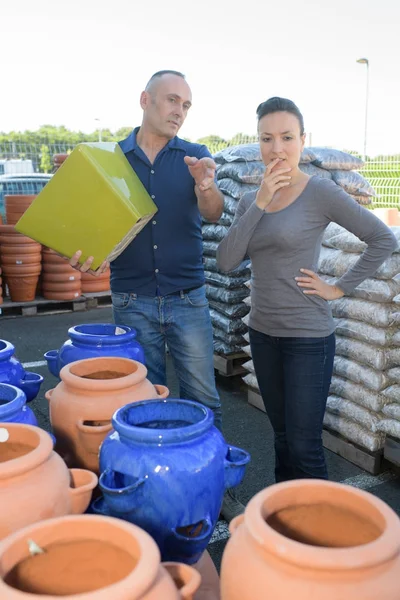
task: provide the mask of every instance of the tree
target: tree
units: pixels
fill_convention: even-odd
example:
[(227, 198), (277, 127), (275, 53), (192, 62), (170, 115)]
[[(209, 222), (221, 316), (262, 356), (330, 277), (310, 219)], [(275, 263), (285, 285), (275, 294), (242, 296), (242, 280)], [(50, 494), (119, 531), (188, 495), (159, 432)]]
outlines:
[(40, 168), (41, 172), (47, 173), (51, 171), (52, 167), (52, 163), (51, 162), (49, 149), (47, 145), (42, 145), (41, 147), (40, 158), (41, 156), (40, 164)]

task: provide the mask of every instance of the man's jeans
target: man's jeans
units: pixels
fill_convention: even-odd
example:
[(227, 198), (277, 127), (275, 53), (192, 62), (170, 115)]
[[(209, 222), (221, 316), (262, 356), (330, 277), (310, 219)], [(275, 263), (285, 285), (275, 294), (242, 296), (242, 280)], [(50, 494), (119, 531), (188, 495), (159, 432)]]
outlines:
[(125, 325), (136, 329), (138, 342), (143, 346), (148, 372), (148, 379), (154, 384), (166, 385), (166, 362), (165, 347), (167, 342), (180, 385), (180, 398), (195, 400), (213, 410), (215, 426), (221, 430), (221, 405), (215, 383), (213, 355), (213, 335), (208, 303), (205, 292), (205, 285), (186, 293), (182, 292), (161, 297), (151, 297), (125, 293), (112, 293), (114, 322), (118, 325)]
[(322, 434), (323, 418), (332, 375), (335, 350), (335, 339), (334, 334), (324, 338), (272, 337), (250, 328), (250, 341), (253, 361), (261, 394), (275, 435), (275, 455), (276, 459), (275, 476), (277, 482), (301, 478), (328, 478), (322, 442)]

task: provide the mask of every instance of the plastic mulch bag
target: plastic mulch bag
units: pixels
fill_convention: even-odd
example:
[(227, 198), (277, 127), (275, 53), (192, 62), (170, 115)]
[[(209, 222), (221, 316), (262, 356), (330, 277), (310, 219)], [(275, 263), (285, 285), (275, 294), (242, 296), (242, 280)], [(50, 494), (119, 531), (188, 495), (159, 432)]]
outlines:
[(214, 224), (210, 224), (208, 225), (203, 225), (202, 230), (203, 239), (210, 241), (221, 241), (225, 237), (227, 232), (229, 228), (225, 226)]
[[(244, 260), (239, 266), (225, 274), (233, 278), (245, 278), (245, 281), (242, 283), (246, 283), (251, 275), (250, 262), (249, 260)], [(216, 258), (212, 257), (208, 257), (204, 261), (204, 268), (207, 270), (220, 273), (220, 272)]]
[(345, 398), (374, 412), (380, 412), (387, 401), (384, 395), (385, 389), (380, 393), (371, 390), (361, 384), (355, 383), (348, 379), (333, 375), (329, 392), (330, 394)]
[[(324, 246), (321, 246), (321, 250), (319, 258), (318, 270), (324, 274), (336, 277), (340, 277), (346, 273), (349, 269), (353, 267), (358, 260), (359, 256), (354, 253), (346, 252)], [(393, 253), (379, 268), (374, 274), (374, 278), (379, 279), (393, 279), (400, 271), (400, 253)]]
[(263, 162), (259, 161), (253, 161), (251, 162), (240, 162), (226, 163), (218, 167), (217, 172), (217, 179), (230, 178), (242, 183), (260, 185), (264, 176), (265, 166)]
[(246, 345), (246, 342), (241, 334), (229, 334), (224, 331), (217, 326), (213, 325), (213, 334), (215, 339), (218, 339), (231, 346), (236, 346), (240, 347)]
[(327, 170), (317, 166), (311, 163), (307, 163), (303, 164), (299, 164), (299, 166), (300, 170), (311, 177), (312, 176), (317, 176), (323, 178), (332, 179), (332, 175), (330, 171)]
[(214, 352), (217, 354), (227, 355), (231, 354), (235, 354), (241, 351), (241, 348), (238, 346), (226, 344), (226, 343), (218, 339), (214, 338), (213, 343)]
[(373, 433), (367, 430), (359, 424), (326, 411), (324, 418), (324, 425), (329, 428), (339, 433), (344, 437), (360, 446), (364, 447), (371, 451), (377, 451), (383, 448), (385, 436), (380, 433)]
[(245, 193), (258, 190), (259, 186), (252, 184), (244, 184), (229, 178), (223, 178), (218, 181), (217, 184), (222, 193), (229, 195), (235, 199), (239, 201)]
[(398, 403), (391, 403), (384, 406), (382, 411), (384, 415), (388, 417), (396, 420), (400, 422), (400, 404)]
[(249, 143), (247, 144), (242, 144), (226, 148), (214, 154), (213, 157), (214, 161), (218, 164), (221, 164), (239, 161), (243, 162), (250, 161), (261, 161), (261, 156), (259, 143)]
[(386, 373), (386, 375), (390, 383), (395, 383), (400, 384), (400, 367), (393, 367), (395, 368), (389, 369)]
[(322, 147), (310, 147), (309, 151), (312, 151), (316, 158), (313, 162), (318, 166), (329, 170), (336, 169), (348, 170), (357, 169), (361, 169), (364, 163), (361, 159), (348, 153), (338, 150)]
[(390, 349), (380, 348), (361, 341), (336, 335), (336, 353), (337, 355), (352, 359), (360, 363), (371, 367), (379, 371), (388, 369), (397, 366), (400, 362), (400, 348)]
[(240, 318), (235, 319), (231, 319), (211, 308), (210, 309), (210, 314), (213, 327), (217, 327), (221, 330), (228, 334), (241, 334), (246, 332), (247, 328)]
[(232, 319), (241, 318), (249, 313), (250, 309), (244, 302), (240, 302), (236, 304), (228, 304), (220, 302), (215, 301), (211, 299), (209, 301), (209, 306), (227, 317)]
[(386, 388), (389, 384), (389, 378), (384, 372), (376, 370), (372, 368), (341, 356), (335, 356), (334, 363), (333, 373), (341, 377), (363, 385), (372, 391), (379, 392)]
[(384, 433), (392, 436), (396, 438), (400, 439), (400, 421), (398, 421), (394, 419), (382, 419), (380, 422), (379, 427), (380, 431)]
[(239, 276), (235, 277), (226, 275), (216, 272), (208, 271), (204, 271), (206, 283), (221, 287), (227, 290), (233, 290), (242, 287), (248, 278)]
[(388, 387), (384, 390), (383, 389), (382, 394), (383, 395), (387, 402), (391, 402), (398, 403), (399, 409), (400, 412), (400, 386), (399, 384), (395, 384)]
[(332, 177), (335, 182), (347, 192), (351, 194), (356, 194), (362, 196), (376, 196), (376, 193), (374, 189), (364, 177), (355, 171), (332, 170)]
[(203, 253), (206, 257), (207, 256), (215, 257), (219, 244), (219, 242), (208, 240), (203, 240)]
[(233, 216), (231, 217), (234, 217), (237, 209), (238, 202), (239, 201), (226, 194), (223, 194), (224, 200), (224, 212)]
[(336, 333), (343, 336), (382, 347), (386, 347), (392, 344), (398, 346), (400, 345), (400, 338), (397, 327), (387, 328), (376, 327), (365, 322), (354, 319), (338, 318), (334, 318), (336, 329)]
[(339, 318), (350, 318), (366, 322), (374, 326), (383, 327), (391, 327), (400, 324), (400, 313), (397, 305), (390, 303), (384, 303), (370, 302), (366, 300), (348, 297), (343, 297), (330, 302), (332, 310), (333, 316)]
[(379, 431), (379, 422), (380, 420), (377, 414), (346, 399), (336, 396), (330, 395), (327, 400), (327, 410), (332, 414), (354, 421), (370, 431), (375, 432)]
[(221, 287), (213, 286), (215, 285), (206, 284), (206, 292), (207, 298), (215, 300), (219, 302), (224, 302), (228, 304), (236, 304), (244, 299), (249, 294), (249, 290), (246, 286), (242, 286), (233, 290), (227, 290)]

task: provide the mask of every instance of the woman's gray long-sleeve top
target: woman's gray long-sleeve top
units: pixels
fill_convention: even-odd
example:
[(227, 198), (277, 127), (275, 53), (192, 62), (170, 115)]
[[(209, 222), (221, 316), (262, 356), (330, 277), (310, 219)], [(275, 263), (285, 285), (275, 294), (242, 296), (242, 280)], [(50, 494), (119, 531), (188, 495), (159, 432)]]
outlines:
[(397, 247), (397, 241), (391, 230), (370, 211), (361, 206), (333, 181), (312, 176), (303, 191), (292, 204), (276, 212), (266, 213), (255, 204), (256, 192), (250, 192), (244, 195), (239, 203), (233, 223), (217, 251), (217, 260), (221, 271), (228, 272), (237, 267), (247, 255), (251, 259), (252, 271), (250, 327), (265, 334), (278, 337), (324, 337), (330, 335), (335, 328), (329, 303), (317, 295), (305, 295), (294, 279), (301, 274), (299, 269), (304, 268), (317, 271), (323, 233), (329, 223), (334, 222), (342, 226), (369, 245), (355, 265), (335, 282), (347, 295), (368, 277), (372, 276)]

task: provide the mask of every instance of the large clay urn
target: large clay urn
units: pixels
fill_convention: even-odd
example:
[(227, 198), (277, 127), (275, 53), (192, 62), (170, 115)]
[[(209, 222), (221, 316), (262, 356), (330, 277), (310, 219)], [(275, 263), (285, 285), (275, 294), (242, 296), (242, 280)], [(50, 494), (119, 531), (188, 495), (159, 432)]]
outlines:
[(135, 401), (147, 399), (162, 399), (168, 396), (169, 390), (165, 386), (153, 385), (147, 378), (147, 369), (143, 364), (133, 360), (117, 357), (103, 357), (79, 360), (64, 366), (60, 372), (61, 382), (54, 388), (45, 393), (50, 405), (50, 419), (56, 439), (56, 449), (70, 467), (86, 468), (94, 472), (99, 473), (99, 448), (104, 439), (112, 430), (111, 418), (118, 408)]
[(230, 525), (232, 535), (224, 551), (221, 570), (221, 596), (223, 600), (305, 600), (311, 598), (319, 600), (400, 600), (400, 520), (391, 508), (379, 499), (367, 492), (336, 483), (316, 480), (298, 480), (274, 485), (260, 492), (249, 501), (244, 514), (233, 520)]
[[(203, 598), (213, 600), (218, 596), (195, 596), (202, 578), (197, 570), (186, 565), (160, 563), (160, 554), (156, 544), (148, 534), (136, 526), (117, 519), (90, 515), (54, 519), (25, 528), (10, 536), (0, 544), (0, 597), (9, 600), (58, 600), (60, 596), (66, 600), (189, 600)], [(30, 555), (30, 539), (42, 550), (43, 554)]]
[(78, 469), (68, 469), (60, 456), (53, 451), (53, 442), (49, 434), (37, 427), (31, 425), (11, 423), (0, 423), (0, 539), (25, 526), (49, 518), (71, 514), (83, 513), (89, 504), (93, 490), (97, 484), (97, 476), (89, 471)]

